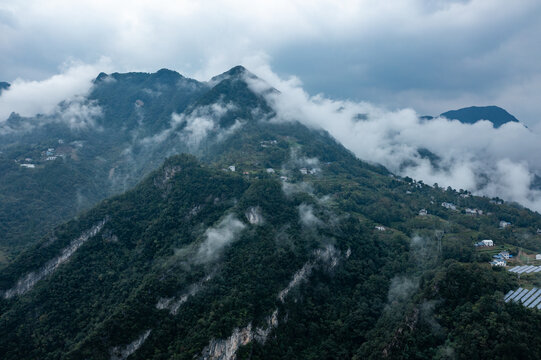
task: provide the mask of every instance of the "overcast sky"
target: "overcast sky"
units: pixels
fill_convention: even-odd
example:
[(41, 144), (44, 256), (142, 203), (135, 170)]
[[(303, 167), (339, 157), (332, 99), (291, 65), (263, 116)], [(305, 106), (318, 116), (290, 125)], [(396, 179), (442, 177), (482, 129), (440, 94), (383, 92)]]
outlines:
[(281, 76), (298, 76), (310, 94), (324, 93), (328, 98), (366, 100), (390, 110), (412, 106), (418, 113), (436, 115), (447, 110), (466, 106), (496, 104), (505, 108), (529, 126), (540, 120), (541, 67), (541, 1), (537, 0), (398, 0), (394, 1), (358, 0), (326, 0), (218, 1), (214, 0), (126, 1), (0, 0), (0, 80), (12, 82), (16, 79), (43, 80), (61, 72), (74, 63), (95, 64), (96, 70), (115, 71), (155, 71), (163, 67), (174, 69), (185, 75), (204, 80), (237, 64), (256, 65), (267, 63)]

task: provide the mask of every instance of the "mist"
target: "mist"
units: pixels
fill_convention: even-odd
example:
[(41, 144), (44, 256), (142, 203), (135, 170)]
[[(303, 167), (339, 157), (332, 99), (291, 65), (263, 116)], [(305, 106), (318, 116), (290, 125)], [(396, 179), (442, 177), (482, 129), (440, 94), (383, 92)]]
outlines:
[[(469, 190), (475, 194), (502, 198), (508, 201), (513, 201), (537, 211), (541, 211), (541, 191), (531, 188), (536, 175), (541, 173), (541, 140), (539, 129), (526, 127), (520, 123), (508, 123), (495, 129), (489, 121), (480, 121), (474, 124), (465, 124), (444, 118), (429, 120), (420, 119), (420, 114), (410, 108), (390, 110), (365, 102), (333, 100), (322, 95), (310, 96), (303, 88), (299, 79), (292, 77), (285, 80), (276, 75), (265, 62), (254, 65), (253, 72), (265, 81), (247, 77), (250, 87), (266, 98), (276, 112), (271, 122), (298, 121), (312, 128), (324, 129), (362, 160), (383, 165), (396, 174), (411, 177), (431, 185), (436, 183), (440, 186)], [(427, 149), (440, 159), (435, 163), (420, 155), (419, 150)], [(267, 91), (270, 86), (278, 89), (279, 93)]]
[(217, 259), (219, 256), (228, 245), (237, 240), (240, 233), (246, 226), (244, 223), (239, 220), (233, 215), (229, 214), (214, 227), (207, 229), (205, 233), (205, 239), (199, 247), (196, 254), (196, 261), (199, 263), (206, 263)]
[(24, 117), (32, 117), (39, 114), (44, 115), (51, 115), (59, 111), (58, 104), (62, 102), (70, 102), (80, 97), (84, 97), (90, 92), (92, 85), (92, 81), (100, 71), (106, 71), (109, 67), (107, 58), (103, 58), (94, 65), (77, 63), (65, 66), (64, 70), (60, 73), (39, 81), (31, 81), (18, 78), (12, 83), (9, 89), (5, 90), (0, 93), (0, 125), (9, 118), (12, 112), (16, 113)]

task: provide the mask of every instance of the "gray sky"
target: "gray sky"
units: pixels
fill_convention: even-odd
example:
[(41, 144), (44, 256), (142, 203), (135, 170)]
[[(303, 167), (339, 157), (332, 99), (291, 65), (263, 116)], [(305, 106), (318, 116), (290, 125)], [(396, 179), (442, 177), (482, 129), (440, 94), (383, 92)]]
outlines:
[(324, 93), (326, 97), (367, 101), (391, 109), (411, 107), (421, 114), (437, 114), (450, 109), (473, 105), (500, 105), (530, 126), (540, 120), (539, 97), (541, 86), (541, 2), (537, 0), (395, 0), (380, 1), (370, 0), (322, 0), (220, 1), (211, 0), (121, 1), (86, 0), (75, 1), (0, 0), (0, 80), (43, 80), (62, 72), (74, 64), (88, 64), (98, 71), (155, 71), (165, 66), (202, 81), (239, 63), (250, 67), (268, 63), (280, 77), (297, 76), (310, 94)]

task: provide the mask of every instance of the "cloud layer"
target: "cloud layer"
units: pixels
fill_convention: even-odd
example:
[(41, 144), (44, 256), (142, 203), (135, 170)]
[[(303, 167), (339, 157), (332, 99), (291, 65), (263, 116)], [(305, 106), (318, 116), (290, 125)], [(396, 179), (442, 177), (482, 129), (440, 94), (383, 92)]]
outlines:
[[(518, 123), (509, 123), (495, 129), (489, 121), (481, 121), (474, 124), (465, 124), (443, 118), (426, 121), (420, 119), (418, 113), (408, 108), (395, 111), (390, 111), (366, 102), (338, 101), (321, 96), (309, 96), (296, 78), (282, 79), (271, 71), (267, 65), (254, 68), (255, 73), (266, 81), (247, 79), (253, 89), (265, 95), (277, 113), (276, 121), (299, 121), (309, 126), (326, 130), (361, 159), (382, 164), (396, 173), (422, 180), (428, 184), (437, 183), (441, 186), (451, 186), (457, 189), (466, 189), (482, 195), (497, 196), (517, 202), (534, 210), (541, 211), (541, 191), (530, 189), (535, 176), (541, 173), (541, 145), (539, 128), (529, 129)], [(427, 149), (439, 158), (437, 165), (419, 154), (419, 149)], [(264, 91), (270, 85), (280, 90), (280, 94)]]
[(239, 0), (166, 0), (149, 2), (144, 0), (82, 1), (53, 0), (49, 1), (22, 0), (0, 3), (0, 80), (11, 81), (17, 78), (42, 80), (57, 72), (58, 65), (72, 58), (92, 64), (104, 55), (111, 59), (116, 71), (154, 71), (164, 66), (182, 73), (203, 80), (239, 63), (247, 63), (253, 56), (267, 56), (278, 73), (301, 76), (309, 93), (324, 92), (334, 98), (362, 99), (394, 108), (412, 106), (424, 114), (437, 114), (450, 109), (473, 105), (495, 104), (504, 107), (530, 126), (539, 120), (538, 96), (541, 89), (541, 48), (538, 43), (541, 26), (541, 3), (536, 0), (398, 0), (385, 1), (351, 0), (340, 1), (326, 0), (277, 0), (270, 2)]
[[(104, 59), (93, 65), (83, 64), (71, 64), (65, 68), (62, 72), (40, 81), (28, 81), (18, 78), (13, 82), (8, 90), (3, 91), (0, 97), (0, 124), (6, 120), (12, 112), (14, 112), (24, 117), (31, 117), (39, 114), (48, 115), (52, 114), (58, 110), (58, 104), (63, 101), (70, 101), (75, 100), (79, 97), (87, 95), (91, 87), (92, 81), (100, 71), (106, 71), (108, 68), (108, 60)], [(80, 109), (71, 108), (66, 116), (73, 118), (76, 112), (80, 113), (85, 109), (79, 108)]]

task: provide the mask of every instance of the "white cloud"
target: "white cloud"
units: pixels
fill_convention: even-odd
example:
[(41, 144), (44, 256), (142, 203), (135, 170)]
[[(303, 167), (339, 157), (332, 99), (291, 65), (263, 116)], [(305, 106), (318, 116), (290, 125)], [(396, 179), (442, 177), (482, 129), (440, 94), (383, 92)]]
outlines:
[[(413, 109), (390, 111), (365, 102), (335, 101), (321, 95), (311, 96), (305, 92), (296, 78), (281, 80), (266, 64), (262, 63), (253, 71), (279, 90), (279, 94), (264, 91), (266, 83), (248, 79), (253, 89), (265, 94), (278, 115), (273, 121), (285, 121), (298, 120), (312, 127), (325, 129), (363, 160), (382, 164), (394, 172), (419, 179), (429, 184), (437, 183), (441, 186), (467, 189), (480, 194), (495, 196), (518, 202), (537, 211), (541, 211), (541, 192), (529, 189), (535, 173), (541, 174), (541, 143), (538, 129), (529, 129), (517, 123), (509, 123), (495, 129), (489, 121), (481, 121), (474, 124), (466, 124), (441, 118), (430, 121), (422, 121)], [(420, 156), (417, 150), (422, 148), (428, 149), (440, 158), (440, 167), (434, 166), (429, 160)]]
[(314, 227), (318, 226), (322, 224), (321, 220), (314, 215), (313, 205), (304, 204), (304, 203), (300, 205), (299, 205), (298, 209), (299, 213), (300, 221), (303, 226), (310, 227)]
[[(18, 79), (13, 82), (8, 90), (3, 91), (0, 96), (0, 124), (6, 120), (13, 111), (24, 117), (30, 117), (40, 114), (49, 115), (59, 110), (58, 105), (60, 102), (73, 100), (88, 93), (92, 85), (92, 81), (102, 69), (107, 70), (107, 59), (103, 59), (95, 65), (77, 64), (68, 67), (61, 73), (50, 77), (42, 81), (27, 81), (22, 79)], [(71, 123), (77, 109), (68, 109), (70, 113), (66, 115)], [(79, 107), (77, 112), (80, 113), (83, 108)]]
[(187, 75), (203, 80), (256, 54), (268, 54), (280, 72), (301, 74), (311, 91), (324, 91), (335, 96), (360, 98), (401, 107), (411, 104), (420, 95), (431, 99), (430, 104), (415, 104), (417, 109), (435, 114), (449, 109), (441, 106), (452, 100), (454, 104), (473, 95), (483, 103), (499, 101), (499, 94), (506, 94), (500, 103), (527, 122), (536, 121), (539, 113), (535, 108), (537, 101), (536, 93), (526, 92), (524, 97), (517, 97), (530, 78), (541, 75), (540, 48), (536, 46), (541, 28), (541, 4), (535, 0), (476, 0), (466, 1), (420, 0), (373, 1), (365, 0), (276, 0), (271, 2), (240, 0), (166, 0), (149, 2), (145, 0), (89, 1), (50, 0), (46, 2), (33, 0), (0, 3), (0, 45), (3, 50), (0, 56), (0, 79), (9, 81), (19, 76), (40, 80), (51, 75), (59, 64), (72, 57), (91, 64), (103, 55), (111, 58), (117, 71), (154, 71), (162, 66), (176, 69)]
[(196, 256), (197, 263), (205, 263), (211, 261), (216, 260), (222, 252), (226, 246), (237, 240), (241, 232), (246, 226), (244, 223), (237, 219), (234, 215), (230, 214), (223, 219), (214, 227), (208, 229), (205, 233), (205, 239), (199, 247)]

